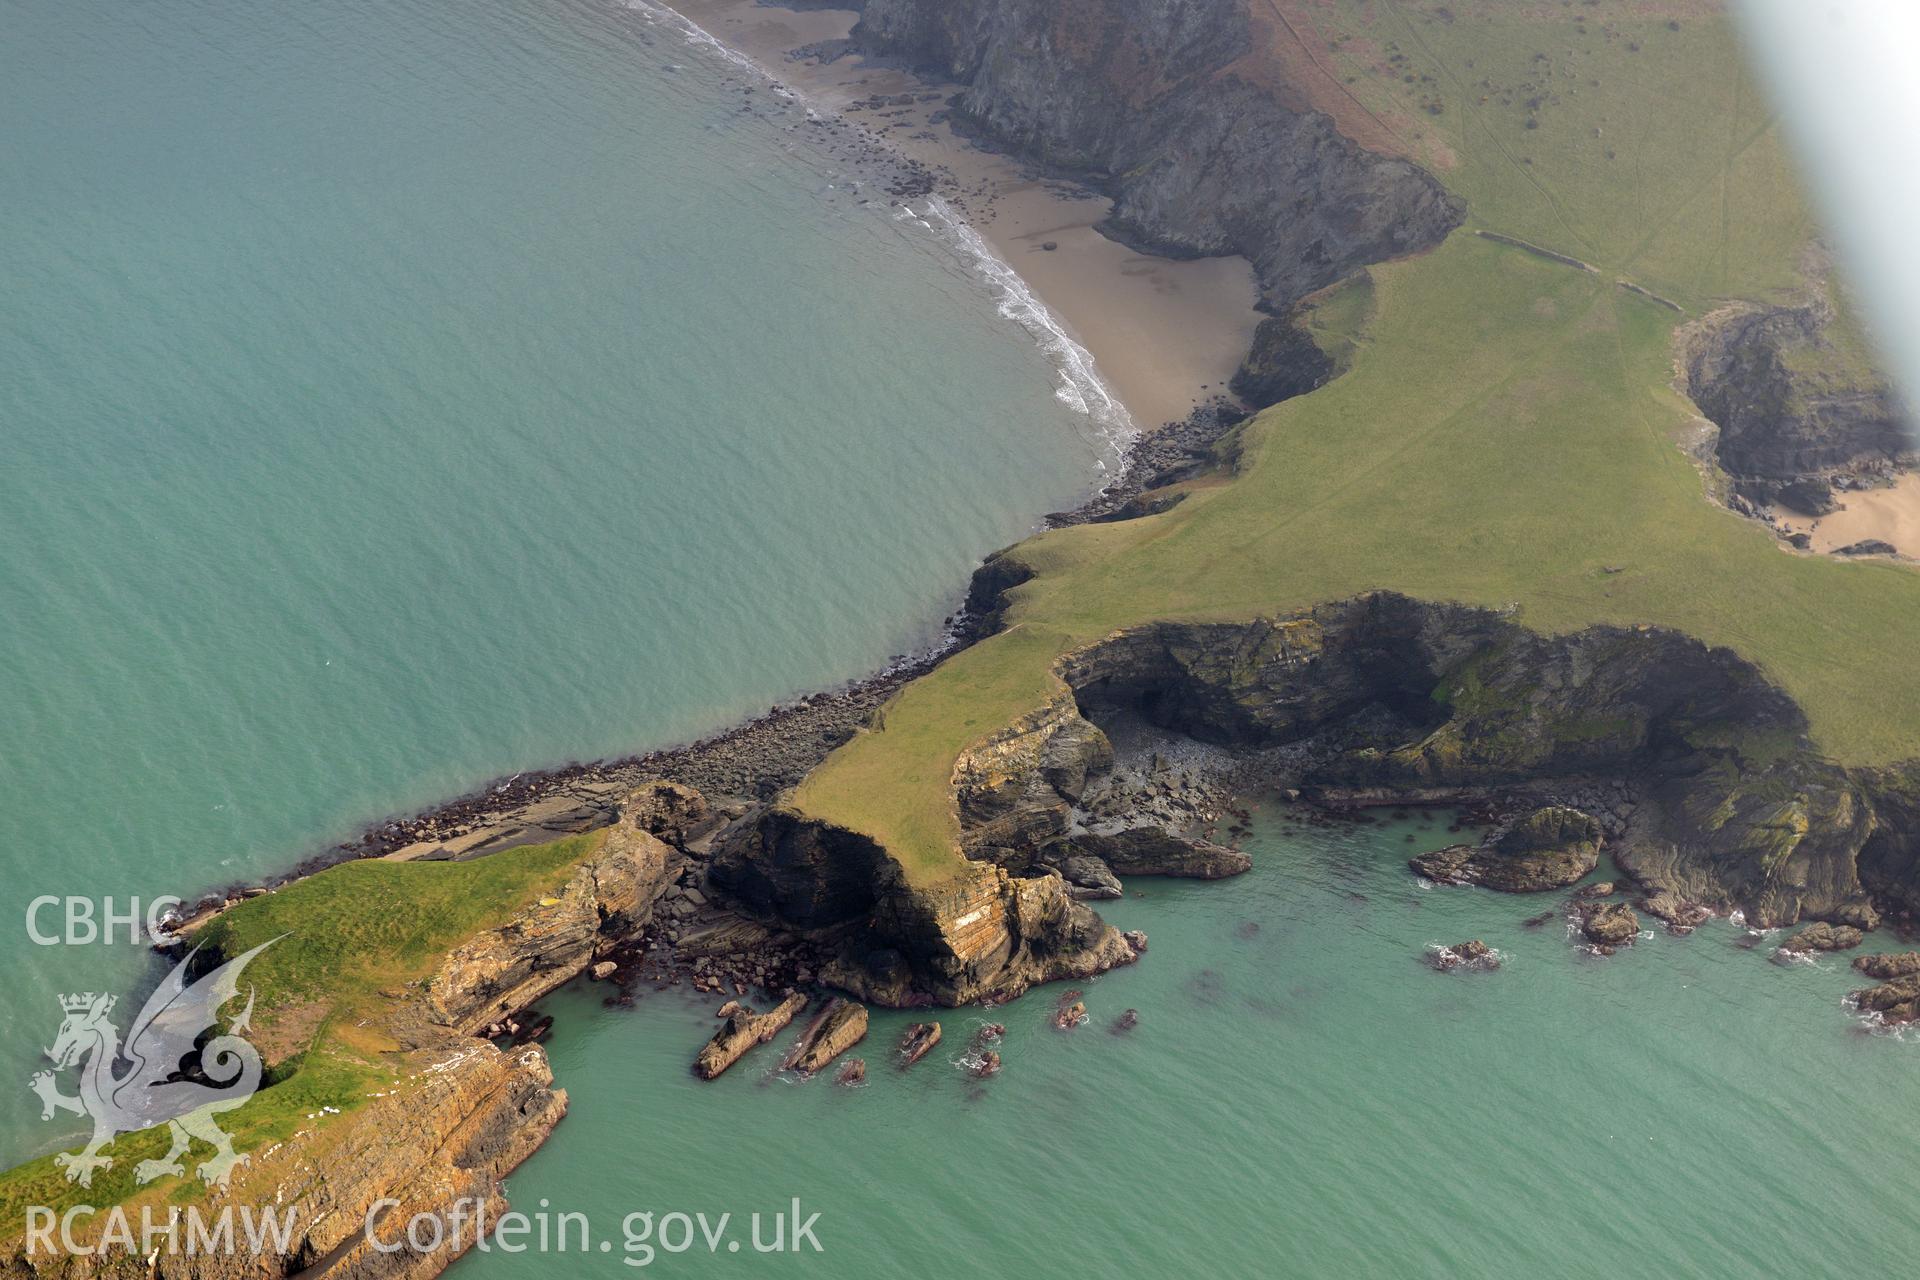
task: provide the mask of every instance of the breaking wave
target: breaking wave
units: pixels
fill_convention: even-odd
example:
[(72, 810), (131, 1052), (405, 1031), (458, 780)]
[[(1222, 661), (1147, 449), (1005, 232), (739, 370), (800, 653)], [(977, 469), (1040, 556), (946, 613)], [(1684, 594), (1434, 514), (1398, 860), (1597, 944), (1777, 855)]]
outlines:
[(732, 48), (690, 19), (668, 7), (645, 0), (620, 0), (621, 4), (639, 14), (652, 25), (663, 26), (681, 36), (687, 44), (726, 63), (734, 69), (755, 79), (771, 83), (776, 91), (791, 99), (797, 99), (799, 95), (780, 83), (750, 57)]
[[(1093, 355), (1074, 338), (1013, 267), (939, 195), (929, 195), (913, 203), (901, 203), (896, 218), (912, 221), (937, 235), (990, 287), (999, 315), (1017, 323), (1033, 337), (1056, 370), (1055, 399), (1090, 421), (1097, 466), (1103, 472), (1118, 472), (1128, 447), (1140, 434), (1128, 410), (1097, 371)], [(681, 14), (651, 0), (619, 0), (650, 23), (680, 35), (688, 45), (725, 63), (729, 68), (770, 86), (776, 94), (805, 108), (811, 119), (842, 118), (779, 80), (764, 67)], [(877, 144), (887, 145), (885, 139), (859, 126)]]
[(1104, 470), (1116, 462), (1139, 433), (1129, 412), (1098, 372), (1093, 355), (1070, 335), (1052, 311), (1039, 299), (1025, 280), (941, 196), (932, 195), (902, 207), (899, 217), (911, 218), (946, 241), (993, 290), (999, 315), (1014, 321), (1032, 335), (1054, 367), (1057, 380), (1055, 398), (1092, 422), (1100, 452), (1099, 464)]
[[(1055, 398), (1092, 422), (1094, 463), (1101, 473), (1117, 474), (1128, 447), (1138, 434), (1128, 412), (1095, 370), (1093, 355), (1071, 337), (1020, 276), (939, 196), (921, 200), (919, 209), (904, 201), (895, 207), (894, 221), (909, 221), (930, 232), (987, 286), (1000, 316), (1016, 321), (1034, 337), (1056, 370)], [(802, 110), (810, 121), (835, 120), (854, 126), (869, 142), (899, 156), (898, 147), (863, 123), (850, 120), (779, 79), (772, 71), (677, 11), (653, 0), (616, 0), (648, 24), (682, 40), (699, 57), (718, 59), (721, 75), (736, 75), (764, 86), (790, 106)], [(937, 638), (919, 648), (893, 656), (869, 678), (886, 678), (945, 655), (959, 645), (969, 626), (962, 610), (956, 609), (945, 621)], [(867, 184), (857, 168), (845, 185), (857, 192)]]

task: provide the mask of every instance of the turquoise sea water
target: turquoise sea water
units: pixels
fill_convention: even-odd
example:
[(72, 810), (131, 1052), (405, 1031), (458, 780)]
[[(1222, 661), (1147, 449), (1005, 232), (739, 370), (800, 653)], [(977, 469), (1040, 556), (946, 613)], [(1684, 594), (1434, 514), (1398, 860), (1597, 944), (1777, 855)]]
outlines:
[[(1054, 368), (954, 251), (855, 194), (790, 121), (760, 118), (684, 40), (602, 0), (178, 0), (0, 0), (0, 283), (0, 866), (8, 912), (0, 927), (5, 1076), (23, 1081), (59, 1020), (55, 994), (123, 979), (134, 957), (28, 945), (20, 909), (37, 894), (185, 894), (282, 869), (371, 819), (425, 805), (512, 770), (657, 746), (712, 730), (788, 695), (852, 678), (934, 638), (975, 562), (1087, 488), (1099, 449), (1086, 420), (1054, 399)], [(0, 1088), (0, 1148), (18, 1155), (38, 1141), (37, 1104), (24, 1088)]]
[[(163, 5), (1, 0), (0, 76), (9, 108), (0, 147), (0, 856), (5, 1067), (23, 1081), (57, 1020), (56, 992), (128, 981), (137, 953), (29, 945), (18, 907), (37, 893), (156, 894), (272, 872), (376, 816), (433, 801), (505, 770), (639, 748), (706, 730), (793, 691), (850, 677), (932, 636), (975, 559), (1084, 486), (1099, 446), (1053, 396), (1054, 371), (957, 257), (857, 198), (783, 123), (743, 114), (719, 63), (600, 0), (179, 0)], [(952, 1065), (981, 1010), (943, 1012), (950, 1040), (909, 1074), (887, 1066), (906, 1014), (876, 1014), (864, 1089), (767, 1079), (768, 1049), (709, 1086), (687, 1074), (713, 1004), (668, 991), (612, 1013), (589, 985), (560, 994), (551, 1056), (572, 1114), (509, 1184), (517, 1208), (587, 1213), (609, 1252), (473, 1256), (455, 1276), (622, 1275), (628, 1212), (733, 1214), (721, 1255), (655, 1253), (659, 1270), (852, 1276), (1706, 1276), (1891, 1272), (1917, 1254), (1914, 1046), (1864, 1034), (1838, 1001), (1851, 984), (1842, 961), (1781, 968), (1725, 921), (1598, 960), (1521, 921), (1555, 902), (1422, 887), (1403, 867), (1409, 848), (1444, 840), (1437, 819), (1324, 831), (1261, 813), (1249, 876), (1209, 885), (1140, 881), (1104, 914), (1153, 937), (1143, 962), (1085, 985), (1091, 1023), (1069, 1034), (1049, 1028), (1050, 991), (1005, 1008), (1004, 1074), (978, 1083)], [(826, 1252), (760, 1258), (745, 1224), (799, 1197)], [(1475, 936), (1506, 953), (1499, 973), (1440, 975), (1422, 966), (1426, 946)], [(0, 1151), (23, 1157), (45, 1142), (26, 1088), (0, 1088)]]
[[(1682, 938), (1658, 933), (1607, 959), (1580, 953), (1559, 917), (1534, 930), (1521, 923), (1564, 899), (1423, 886), (1405, 867), (1408, 850), (1447, 842), (1441, 818), (1332, 830), (1293, 824), (1272, 808), (1258, 813), (1247, 876), (1208, 884), (1137, 879), (1102, 914), (1152, 942), (1141, 962), (1083, 985), (1090, 1022), (1067, 1034), (1048, 1025), (1058, 992), (1045, 989), (999, 1010), (938, 1011), (948, 1038), (908, 1073), (888, 1065), (910, 1014), (879, 1012), (863, 1046), (870, 1082), (857, 1089), (768, 1075), (785, 1036), (710, 1085), (690, 1077), (690, 1055), (713, 1029), (712, 1001), (673, 992), (646, 994), (632, 1011), (606, 1012), (590, 984), (549, 1002), (560, 1024), (548, 1051), (573, 1107), (551, 1140), (508, 1183), (517, 1210), (584, 1213), (593, 1230), (587, 1254), (471, 1255), (458, 1266), (490, 1280), (626, 1271), (626, 1215), (645, 1211), (676, 1245), (664, 1215), (731, 1212), (743, 1256), (710, 1257), (696, 1226), (692, 1251), (656, 1254), (649, 1269), (671, 1273), (849, 1276), (1708, 1277), (1893, 1273), (1920, 1250), (1910, 1191), (1916, 1183), (1914, 1045), (1866, 1034), (1838, 1002), (1851, 983), (1843, 958), (1783, 968), (1724, 919)], [(763, 1257), (751, 1251), (751, 1213), (771, 1216), (798, 1196), (823, 1250)], [(1482, 938), (1505, 956), (1495, 973), (1437, 973), (1423, 963), (1428, 945)], [(978, 1082), (951, 1063), (986, 1016), (1006, 1024), (1001, 1075)], [(1110, 1030), (1127, 1007), (1141, 1016), (1131, 1033)]]

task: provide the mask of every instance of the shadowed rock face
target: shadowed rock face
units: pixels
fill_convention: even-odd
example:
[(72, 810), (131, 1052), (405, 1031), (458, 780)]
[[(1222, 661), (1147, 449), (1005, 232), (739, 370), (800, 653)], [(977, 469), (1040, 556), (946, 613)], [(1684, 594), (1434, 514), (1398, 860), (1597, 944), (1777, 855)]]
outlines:
[(1597, 627), (1553, 638), (1529, 632), (1497, 612), (1379, 594), (1243, 624), (1150, 623), (1066, 656), (1058, 667), (1087, 715), (1098, 722), (1104, 708), (1128, 708), (1173, 731), (1213, 741), (1269, 746), (1317, 735), (1339, 746), (1306, 780), (1323, 786), (1413, 790), (1498, 786), (1536, 779), (1601, 775), (1631, 779), (1643, 800), (1616, 855), (1651, 888), (1689, 901), (1744, 909), (1757, 924), (1790, 924), (1807, 917), (1869, 927), (1878, 919), (1868, 891), (1904, 908), (1913, 905), (1920, 865), (1920, 765), (1848, 772), (1818, 755), (1798, 707), (1741, 657), (1668, 631)]
[[(1067, 690), (960, 756), (952, 776), (964, 855), (950, 876), (915, 886), (873, 840), (777, 808), (746, 824), (712, 864), (712, 881), (751, 910), (835, 943), (842, 954), (822, 977), (877, 1004), (962, 1003), (1125, 963), (1134, 951), (1094, 914), (1058, 874), (1072, 857), (1101, 856), (1124, 873), (1227, 875), (1246, 868), (1244, 855), (1154, 829), (1097, 837), (1070, 832), (1074, 803), (1089, 775), (1111, 767), (1112, 751), (1096, 722), (1123, 708), (1171, 731), (1218, 742), (1271, 746), (1313, 737), (1333, 746), (1304, 780), (1311, 786), (1436, 793), (1596, 775), (1630, 779), (1641, 802), (1615, 855), (1658, 899), (1743, 909), (1756, 924), (1783, 925), (1810, 918), (1870, 928), (1879, 919), (1869, 891), (1900, 907), (1911, 906), (1920, 832), (1920, 766), (1850, 773), (1818, 756), (1799, 708), (1740, 657), (1669, 631), (1597, 627), (1552, 638), (1531, 633), (1497, 611), (1376, 594), (1240, 624), (1153, 623), (1119, 633), (1064, 656), (1055, 667)], [(1497, 847), (1462, 851), (1481, 883), (1491, 867), (1504, 888), (1539, 888), (1569, 882), (1592, 868), (1600, 837), (1587, 814), (1548, 808), (1515, 826)]]
[(879, 844), (857, 833), (807, 819), (789, 810), (776, 808), (739, 827), (717, 850), (709, 870), (710, 882), (756, 915), (778, 919), (798, 932), (817, 935), (839, 931), (869, 921), (882, 898), (903, 888), (899, 867)]
[[(709, 872), (711, 883), (744, 909), (836, 946), (840, 956), (823, 971), (822, 979), (880, 1005), (961, 1004), (987, 997), (1009, 998), (1040, 982), (1084, 977), (1133, 960), (1134, 953), (1117, 931), (1072, 896), (1058, 875), (1019, 878), (993, 862), (961, 862), (948, 877), (913, 885), (886, 851), (863, 835), (775, 807), (741, 826), (716, 853)], [(1042, 771), (1042, 752), (1033, 758), (1035, 775)]]
[(1795, 953), (1848, 950), (1859, 945), (1864, 940), (1861, 929), (1847, 925), (1834, 926), (1825, 922), (1819, 922), (1802, 929), (1779, 946), (1781, 951)]
[(1920, 913), (1920, 767), (1908, 766), (1862, 771), (1859, 784), (1872, 798), (1875, 821), (1859, 853), (1859, 874), (1864, 885), (1883, 904), (1910, 915)]
[(1718, 428), (1717, 458), (1743, 497), (1764, 504), (1778, 502), (1813, 515), (1834, 509), (1834, 480), (1847, 476), (1881, 477), (1920, 461), (1902, 406), (1890, 382), (1876, 373), (1831, 360), (1833, 313), (1824, 303), (1793, 307), (1736, 311), (1701, 329), (1687, 347), (1686, 364), (1690, 395)]
[(956, 103), (959, 117), (1001, 145), (1104, 186), (1116, 201), (1108, 232), (1125, 241), (1173, 257), (1241, 253), (1255, 263), (1265, 306), (1276, 311), (1364, 265), (1432, 246), (1461, 221), (1463, 206), (1412, 163), (1367, 152), (1338, 133), (1318, 111), (1283, 104), (1275, 92), (1231, 70), (1251, 48), (1248, 14), (1240, 0), (869, 0), (853, 36), (860, 45), (966, 86)]
[(1242, 851), (1203, 840), (1181, 838), (1157, 826), (1142, 826), (1110, 834), (1083, 833), (1070, 838), (1070, 847), (1097, 858), (1119, 876), (1147, 875), (1203, 879), (1217, 879), (1240, 874), (1250, 869), (1252, 858)]
[(1310, 335), (1289, 319), (1268, 317), (1257, 326), (1252, 347), (1230, 384), (1231, 391), (1256, 409), (1311, 392), (1333, 378), (1339, 370), (1334, 359), (1325, 352)]

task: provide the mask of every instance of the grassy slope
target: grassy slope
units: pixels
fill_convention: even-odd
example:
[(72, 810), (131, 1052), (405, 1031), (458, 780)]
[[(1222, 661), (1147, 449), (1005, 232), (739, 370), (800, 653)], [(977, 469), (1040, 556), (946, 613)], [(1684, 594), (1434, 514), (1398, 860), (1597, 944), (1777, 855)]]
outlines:
[[(1470, 202), (1470, 224), (1431, 255), (1373, 270), (1371, 312), (1349, 373), (1312, 395), (1274, 407), (1248, 427), (1240, 471), (1159, 517), (1045, 533), (1018, 551), (1041, 575), (1016, 592), (1012, 631), (966, 652), (902, 693), (883, 723), (838, 751), (795, 795), (804, 812), (876, 835), (924, 883), (957, 865), (948, 774), (959, 750), (1035, 704), (1053, 686), (1046, 663), (1065, 648), (1151, 618), (1240, 619), (1386, 587), (1428, 598), (1520, 607), (1525, 624), (1552, 633), (1600, 622), (1672, 626), (1746, 654), (1802, 702), (1822, 748), (1845, 763), (1885, 762), (1920, 754), (1920, 736), (1903, 710), (1920, 706), (1920, 670), (1904, 656), (1920, 625), (1920, 575), (1888, 563), (1848, 563), (1784, 554), (1766, 530), (1705, 502), (1702, 476), (1675, 445), (1694, 411), (1671, 387), (1673, 328), (1687, 318), (1617, 287), (1626, 278), (1700, 315), (1725, 298), (1785, 298), (1810, 230), (1778, 140), (1723, 20), (1698, 18), (1689, 4), (1451, 4), (1451, 21), (1420, 5), (1337, 0), (1309, 8), (1354, 94), (1448, 166), (1438, 175)], [(1470, 234), (1477, 227), (1520, 238), (1594, 264), (1590, 274)], [(1321, 308), (1336, 328), (1363, 310), (1339, 290)]]
[[(602, 839), (591, 835), (517, 849), (469, 863), (350, 862), (234, 908), (209, 927), (208, 940), (230, 955), (278, 937), (243, 973), (241, 1001), (251, 986), (256, 993), (253, 1044), (264, 1049), (270, 1085), (220, 1121), (240, 1152), (256, 1151), (310, 1125), (306, 1118), (326, 1105), (351, 1111), (371, 1089), (391, 1087), (394, 1077), (376, 1015), (387, 992), (430, 974), (443, 954), (468, 937), (505, 922), (565, 883), (574, 868)], [(189, 1177), (136, 1187), (133, 1171), (138, 1160), (162, 1155), (167, 1145), (163, 1128), (123, 1136), (104, 1150), (116, 1164), (96, 1175), (91, 1189), (70, 1184), (48, 1155), (0, 1175), (0, 1225), (21, 1226), (27, 1206), (107, 1205), (128, 1202), (184, 1203), (205, 1195), (191, 1168), (210, 1153), (196, 1142), (188, 1157)], [(123, 1030), (135, 1004), (118, 1019)]]

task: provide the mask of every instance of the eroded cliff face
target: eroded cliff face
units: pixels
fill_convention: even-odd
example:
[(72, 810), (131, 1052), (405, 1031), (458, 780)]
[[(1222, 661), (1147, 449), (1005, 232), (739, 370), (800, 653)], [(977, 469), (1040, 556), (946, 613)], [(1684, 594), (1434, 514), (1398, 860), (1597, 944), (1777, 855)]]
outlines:
[(1152, 251), (1177, 256), (1243, 254), (1255, 264), (1266, 308), (1282, 313), (1301, 297), (1370, 263), (1431, 247), (1462, 221), (1462, 204), (1415, 164), (1366, 151), (1340, 134), (1327, 116), (1287, 97), (1256, 57), (1244, 0), (869, 0), (853, 38), (865, 50), (896, 57), (965, 86), (956, 105), (961, 118), (996, 142), (1051, 167), (1080, 174), (1113, 194), (1112, 235)]
[[(566, 1112), (566, 1093), (556, 1088), (545, 1054), (536, 1045), (503, 1050), (484, 1040), (449, 1040), (406, 1054), (395, 1087), (386, 1095), (257, 1155), (236, 1182), (236, 1198), (277, 1205), (294, 1213), (293, 1247), (286, 1255), (237, 1253), (195, 1258), (162, 1254), (155, 1274), (185, 1280), (266, 1275), (424, 1280), (443, 1271), (465, 1248), (422, 1253), (406, 1245), (403, 1225), (417, 1213), (445, 1214), (457, 1202), (484, 1204), (490, 1217), (507, 1211), (502, 1180), (540, 1145)], [(383, 1198), (399, 1201), (375, 1215), (372, 1237), (399, 1250), (385, 1253), (368, 1240), (368, 1217)]]
[(1071, 694), (1064, 689), (1045, 705), (960, 754), (952, 778), (962, 831), (961, 848), (968, 857), (1023, 868), (1034, 851), (1068, 830), (1072, 803), (1081, 795), (1090, 776), (1112, 767), (1113, 749), (1101, 729), (1082, 717)]
[(948, 874), (913, 882), (894, 859), (866, 836), (776, 806), (742, 823), (717, 851), (709, 870), (710, 883), (742, 909), (829, 944), (838, 955), (820, 974), (823, 980), (871, 1002), (890, 1006), (947, 1005), (1010, 998), (1041, 982), (1090, 976), (1133, 959), (1135, 954), (1118, 932), (1070, 895), (1057, 875), (1019, 876), (992, 862), (961, 861)]
[(1835, 331), (1838, 321), (1829, 304), (1817, 301), (1791, 307), (1730, 309), (1696, 327), (1684, 353), (1689, 392), (1702, 411), (1720, 429), (1715, 452), (1740, 497), (1763, 506), (1777, 502), (1815, 516), (1835, 509), (1834, 489), (1885, 478), (1920, 461), (1902, 404), (1892, 385), (1851, 348), (1857, 341)]
[[(1562, 636), (1538, 635), (1500, 611), (1376, 594), (1237, 624), (1152, 623), (1116, 633), (1061, 658), (1059, 695), (960, 754), (951, 777), (964, 861), (951, 877), (916, 886), (873, 840), (776, 808), (750, 824), (714, 864), (713, 881), (753, 911), (833, 941), (842, 957), (822, 977), (878, 1003), (954, 1003), (1013, 994), (1048, 978), (1081, 976), (1130, 958), (1129, 948), (1074, 896), (1112, 896), (1112, 873), (1218, 876), (1245, 870), (1245, 855), (1154, 828), (1093, 830), (1075, 803), (1114, 757), (1100, 721), (1122, 709), (1178, 734), (1254, 748), (1315, 740), (1315, 763), (1288, 784), (1399, 795), (1478, 794), (1540, 781), (1619, 779), (1640, 799), (1614, 854), (1650, 890), (1775, 926), (1810, 918), (1872, 927), (1882, 907), (1911, 910), (1920, 832), (1920, 765), (1851, 773), (1820, 757), (1799, 707), (1737, 655), (1661, 629), (1595, 627)], [(989, 564), (981, 582), (1018, 582), (1020, 574)]]
[(425, 1006), (431, 1021), (460, 1035), (475, 1035), (505, 1017), (526, 1008), (579, 973), (620, 941), (635, 935), (650, 918), (654, 904), (686, 866), (685, 854), (635, 824), (632, 807), (605, 834), (598, 855), (578, 868), (552, 904), (540, 906), (507, 925), (475, 937), (451, 952), (425, 986)]
[[(620, 818), (558, 893), (540, 900), (505, 925), (480, 933), (448, 953), (430, 976), (385, 994), (387, 1005), (360, 1023), (367, 1041), (385, 1047), (379, 1065), (392, 1079), (340, 1113), (315, 1112), (291, 1137), (250, 1153), (225, 1194), (210, 1203), (270, 1207), (292, 1225), (285, 1246), (198, 1254), (161, 1251), (153, 1260), (111, 1249), (89, 1256), (29, 1254), (20, 1238), (0, 1247), (0, 1275), (52, 1277), (138, 1276), (177, 1280), (301, 1276), (307, 1280), (425, 1280), (443, 1270), (473, 1243), (471, 1225), (463, 1242), (423, 1253), (406, 1242), (403, 1225), (417, 1213), (446, 1214), (456, 1203), (483, 1204), (492, 1219), (507, 1209), (502, 1179), (540, 1145), (566, 1112), (567, 1102), (539, 1045), (500, 1046), (476, 1033), (554, 990), (640, 931), (684, 864), (684, 855), (648, 831), (664, 813), (660, 785), (630, 795)], [(368, 1238), (368, 1214), (388, 1198), (398, 1202), (374, 1216), (373, 1238), (395, 1250), (376, 1249)], [(686, 789), (667, 787), (678, 801)]]
[[(1088, 740), (1087, 723), (1124, 708), (1172, 731), (1211, 741), (1268, 746), (1314, 738), (1328, 748), (1301, 781), (1315, 787), (1429, 795), (1481, 791), (1546, 779), (1615, 778), (1629, 781), (1642, 801), (1615, 853), (1646, 886), (1771, 925), (1817, 918), (1871, 927), (1882, 908), (1912, 910), (1920, 828), (1920, 764), (1849, 772), (1819, 756), (1799, 708), (1738, 655), (1665, 630), (1597, 627), (1561, 636), (1540, 636), (1498, 612), (1381, 593), (1242, 624), (1157, 623), (1123, 631), (1065, 657), (1057, 667), (1076, 703), (1041, 715), (1064, 745)], [(981, 819), (974, 832), (1019, 833), (1024, 851), (976, 841), (969, 852), (1014, 861), (1039, 859), (1068, 822), (1074, 788), (1062, 789), (1045, 747), (1031, 745), (1038, 722), (1010, 736), (984, 789), (978, 764), (956, 772), (962, 814)]]

